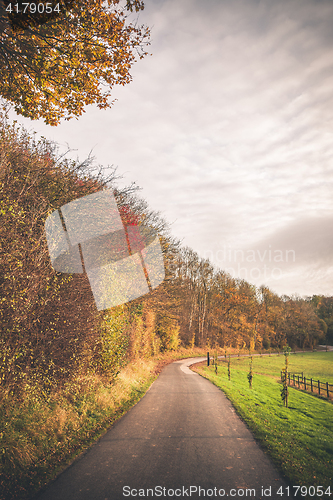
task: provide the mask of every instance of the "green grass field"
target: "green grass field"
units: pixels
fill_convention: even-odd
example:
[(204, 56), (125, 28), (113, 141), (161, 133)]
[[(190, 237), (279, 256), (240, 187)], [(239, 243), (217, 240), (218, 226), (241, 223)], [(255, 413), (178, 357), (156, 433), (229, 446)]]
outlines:
[[(298, 351), (297, 354), (290, 353), (289, 358), (289, 364), (288, 371), (291, 373), (303, 372), (307, 378), (319, 379), (323, 382), (328, 382), (333, 385), (333, 351), (328, 352), (304, 353)], [(256, 373), (273, 377), (279, 378), (282, 369), (284, 365), (284, 354), (278, 355), (266, 356), (253, 356), (253, 366)], [(237, 369), (248, 371), (248, 366), (249, 362), (247, 357), (239, 357), (231, 358), (231, 361)]]
[[(333, 403), (309, 394), (289, 387), (289, 408), (284, 408), (280, 393), (281, 385), (277, 380), (284, 365), (284, 356), (253, 357), (253, 389), (248, 387), (249, 358), (231, 358), (231, 381), (228, 380), (227, 364), (223, 363), (218, 368), (218, 375), (215, 375), (215, 368), (202, 366), (195, 369), (223, 390), (254, 435), (271, 457), (276, 465), (293, 486), (323, 486), (324, 490), (330, 486), (333, 495)], [(327, 353), (311, 353), (290, 355), (290, 371), (303, 371), (306, 376), (320, 377), (324, 382), (332, 380), (333, 352)], [(322, 498), (330, 498), (327, 494)]]

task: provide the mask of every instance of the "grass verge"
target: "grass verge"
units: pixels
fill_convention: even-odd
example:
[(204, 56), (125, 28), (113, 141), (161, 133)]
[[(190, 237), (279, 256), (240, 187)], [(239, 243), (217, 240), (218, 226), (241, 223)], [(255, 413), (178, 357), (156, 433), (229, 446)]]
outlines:
[(0, 498), (6, 500), (31, 498), (35, 492), (54, 477), (77, 456), (99, 438), (119, 418), (143, 396), (156, 377), (155, 368), (158, 363), (151, 361), (137, 361), (122, 371), (114, 385), (105, 385), (101, 379), (95, 375), (86, 376), (69, 383), (59, 391), (52, 394), (47, 398), (41, 396), (37, 390), (33, 391), (29, 387), (21, 400), (5, 399), (0, 408), (0, 420), (2, 431), (0, 435), (0, 451), (2, 456), (0, 480)]
[[(219, 367), (217, 376), (214, 367), (197, 366), (195, 370), (221, 388), (262, 446), (269, 454), (277, 467), (289, 481), (291, 485), (318, 486), (323, 486), (324, 490), (332, 485), (333, 471), (333, 403), (316, 398), (309, 394), (290, 388), (289, 399), (289, 408), (284, 407), (281, 399), (280, 392), (281, 385), (273, 378), (258, 374), (254, 367), (253, 388), (249, 388), (247, 377), (249, 359), (241, 362), (231, 360), (231, 378), (229, 382), (226, 363)], [(282, 368), (284, 360), (281, 355), (279, 358)], [(258, 359), (254, 357), (254, 366)]]

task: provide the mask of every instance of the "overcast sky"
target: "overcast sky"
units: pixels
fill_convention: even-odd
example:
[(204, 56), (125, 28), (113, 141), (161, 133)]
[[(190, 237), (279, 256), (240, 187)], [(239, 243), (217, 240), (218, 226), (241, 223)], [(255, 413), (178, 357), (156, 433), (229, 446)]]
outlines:
[(263, 283), (280, 295), (297, 293), (303, 296), (317, 294), (333, 295), (333, 38), (333, 1), (329, 0), (148, 0), (139, 20), (152, 28), (151, 55), (133, 66), (133, 83), (115, 89), (114, 96), (118, 100), (111, 109), (102, 111), (92, 106), (78, 121), (74, 119), (55, 128), (20, 118), (20, 122), (48, 138), (77, 150), (71, 155), (84, 159), (92, 148), (98, 164), (115, 165), (124, 177), (120, 184), (127, 185), (134, 181), (142, 188), (141, 194), (171, 225), (173, 234), (204, 257), (208, 257), (218, 267), (259, 286)]

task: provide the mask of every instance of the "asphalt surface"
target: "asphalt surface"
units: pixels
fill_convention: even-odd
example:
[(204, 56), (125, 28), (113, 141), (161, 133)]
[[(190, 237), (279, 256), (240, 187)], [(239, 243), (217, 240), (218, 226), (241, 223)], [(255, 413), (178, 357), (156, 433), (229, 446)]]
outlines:
[[(240, 419), (230, 403), (219, 389), (207, 380), (190, 370), (186, 365), (193, 364), (194, 359), (177, 361), (165, 367), (146, 395), (101, 438), (89, 451), (78, 459), (41, 493), (37, 495), (36, 500), (121, 500), (128, 498), (208, 498), (234, 497), (282, 499), (288, 498), (285, 484), (267, 456), (258, 445), (247, 427)], [(283, 495), (276, 494), (280, 487)]]

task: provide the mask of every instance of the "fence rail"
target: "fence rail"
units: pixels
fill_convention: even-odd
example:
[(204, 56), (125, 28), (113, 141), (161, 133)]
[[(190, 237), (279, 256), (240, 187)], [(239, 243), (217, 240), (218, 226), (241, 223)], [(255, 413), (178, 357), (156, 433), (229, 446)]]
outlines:
[[(299, 388), (323, 395), (325, 394), (327, 398), (330, 398), (330, 393), (333, 398), (333, 384), (329, 384), (328, 382), (324, 382), (310, 378), (305, 377), (303, 373), (288, 373), (288, 386), (297, 386)], [(282, 378), (282, 371), (281, 376)]]

